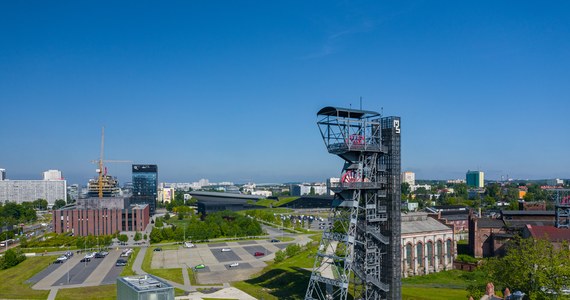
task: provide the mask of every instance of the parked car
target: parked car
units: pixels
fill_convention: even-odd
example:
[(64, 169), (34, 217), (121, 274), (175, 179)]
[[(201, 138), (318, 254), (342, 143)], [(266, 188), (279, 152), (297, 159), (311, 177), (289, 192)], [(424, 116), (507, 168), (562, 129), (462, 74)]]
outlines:
[(223, 248), (222, 247), (221, 252), (228, 252), (233, 251), (229, 248)]
[(56, 259), (59, 261), (65, 261), (69, 258), (67, 256), (63, 255), (59, 257)]
[(101, 254), (103, 253), (98, 252), (96, 253), (95, 254), (94, 258), (104, 258), (106, 255)]
[(127, 260), (122, 259), (118, 259), (116, 262), (116, 266), (126, 266), (127, 264)]
[(184, 247), (187, 248), (192, 248), (196, 247), (193, 243), (189, 242), (184, 242)]
[(271, 243), (275, 243), (282, 242), (280, 240), (276, 239), (271, 239), (270, 241)]
[(89, 258), (90, 259), (95, 257), (95, 253), (93, 252), (89, 252), (91, 253), (87, 253), (85, 256), (85, 258)]
[(262, 252), (256, 252), (255, 251), (254, 256), (258, 257), (259, 256), (263, 256), (266, 254)]
[(53, 262), (55, 264), (60, 264), (65, 262), (67, 260), (60, 260), (58, 259)]
[(91, 258), (85, 257), (81, 259), (80, 262), (90, 262), (91, 260)]
[(199, 264), (195, 266), (194, 269), (197, 269), (195, 270), (200, 269), (204, 269), (205, 267), (205, 265), (203, 264)]
[(69, 251), (67, 251), (64, 255), (68, 258), (69, 258), (73, 256), (73, 252)]
[(152, 250), (156, 252), (162, 251), (162, 248), (158, 247), (154, 249)]
[(230, 268), (237, 267), (239, 266), (239, 263), (237, 262), (235, 262), (229, 265)]

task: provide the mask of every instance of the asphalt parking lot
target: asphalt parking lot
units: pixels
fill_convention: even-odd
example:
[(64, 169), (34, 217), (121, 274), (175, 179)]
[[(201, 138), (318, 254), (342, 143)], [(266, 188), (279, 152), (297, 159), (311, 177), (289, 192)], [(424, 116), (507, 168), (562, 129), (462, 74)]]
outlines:
[(223, 252), (219, 249), (210, 249), (210, 250), (218, 262), (226, 262), (237, 261), (241, 261), (240, 257), (233, 252), (234, 251)]
[[(116, 267), (115, 264), (120, 255), (121, 251), (117, 250), (113, 250), (104, 258), (93, 258), (88, 262), (79, 262), (85, 255), (76, 254), (63, 263), (57, 264), (51, 264), (27, 281), (36, 284), (35, 287), (42, 289), (49, 288), (53, 286), (60, 286), (80, 284), (93, 285), (98, 285), (111, 284), (115, 283), (118, 276), (122, 271), (124, 267)], [(54, 260), (57, 258), (54, 255)]]

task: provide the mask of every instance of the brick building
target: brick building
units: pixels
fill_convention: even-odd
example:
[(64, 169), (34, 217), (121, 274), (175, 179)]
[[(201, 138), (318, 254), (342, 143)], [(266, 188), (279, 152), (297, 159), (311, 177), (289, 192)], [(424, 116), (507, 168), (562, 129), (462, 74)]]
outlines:
[(446, 225), (439, 221), (431, 217), (426, 213), (409, 213), (401, 215), (402, 276), (405, 277), (427, 274), (445, 270), (449, 270), (453, 268), (453, 262), (456, 252), (456, 244), (454, 240), (454, 234), (452, 226)]
[(95, 198), (79, 199), (74, 206), (69, 206), (53, 212), (53, 218), (54, 232), (59, 233), (71, 232), (74, 236), (101, 235), (108, 235), (124, 231), (144, 231), (150, 221), (150, 208), (148, 204), (131, 204), (129, 198), (117, 197), (109, 197), (107, 198)]
[(472, 210), (469, 215), (469, 253), (475, 257), (490, 257), (503, 255), (505, 250), (505, 245), (514, 235), (521, 234), (527, 225), (546, 226), (554, 226), (555, 216), (555, 211), (516, 211), (502, 210), (498, 218), (479, 217)]

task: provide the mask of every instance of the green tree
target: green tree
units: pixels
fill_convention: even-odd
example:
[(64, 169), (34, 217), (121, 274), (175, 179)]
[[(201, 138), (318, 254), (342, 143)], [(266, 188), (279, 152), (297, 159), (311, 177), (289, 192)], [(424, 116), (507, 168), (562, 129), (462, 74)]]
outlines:
[(48, 203), (47, 200), (43, 199), (38, 199), (34, 201), (33, 202), (33, 206), (38, 210), (47, 210)]
[(126, 242), (124, 243), (128, 242), (128, 236), (125, 234), (121, 234), (118, 236), (118, 240), (121, 242)]
[(508, 244), (506, 255), (502, 258), (491, 258), (481, 267), (490, 277), (496, 286), (507, 287), (512, 290), (520, 290), (526, 293), (530, 299), (550, 299), (554, 293), (560, 295), (567, 282), (567, 278), (570, 278), (570, 249), (566, 241), (559, 248), (546, 240), (524, 239), (517, 237)]
[(18, 250), (10, 249), (6, 251), (5, 252), (2, 258), (0, 258), (0, 269), (5, 269), (10, 268), (17, 265), (26, 259), (25, 255), (20, 251)]
[(280, 250), (275, 253), (275, 257), (274, 262), (277, 263), (281, 262), (285, 260), (286, 256), (285, 252), (281, 250)]
[(57, 200), (56, 200), (53, 206), (53, 209), (56, 210), (66, 205), (66, 204), (65, 200), (59, 199)]
[(170, 215), (168, 212), (164, 215), (164, 220), (169, 220), (171, 216)]
[(142, 239), (142, 235), (141, 233), (137, 231), (134, 236), (134, 241), (138, 241), (137, 242), (141, 240)]
[(459, 183), (454, 186), (454, 191), (456, 196), (465, 199), (469, 198), (468, 197), (468, 189), (466, 184), (464, 183)]
[(149, 237), (151, 243), (157, 243), (163, 240), (162, 234), (162, 230), (155, 228), (153, 228), (151, 232)]

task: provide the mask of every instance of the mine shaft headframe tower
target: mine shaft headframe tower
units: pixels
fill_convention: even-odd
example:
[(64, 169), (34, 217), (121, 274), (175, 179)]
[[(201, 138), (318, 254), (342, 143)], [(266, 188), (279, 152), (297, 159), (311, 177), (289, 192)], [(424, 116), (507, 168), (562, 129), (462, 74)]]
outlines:
[(554, 188), (556, 189), (548, 189), (549, 192), (551, 192), (552, 198), (555, 204), (555, 226), (558, 228), (563, 228), (570, 229), (570, 189)]
[(335, 196), (329, 217), (333, 225), (324, 230), (315, 261), (305, 299), (347, 299), (349, 292), (354, 299), (401, 299), (401, 271), (400, 184), (400, 117), (382, 117), (378, 112), (331, 107), (325, 107), (317, 113), (317, 123), (326, 146), (329, 153), (337, 155), (344, 160), (340, 182), (332, 185)]

